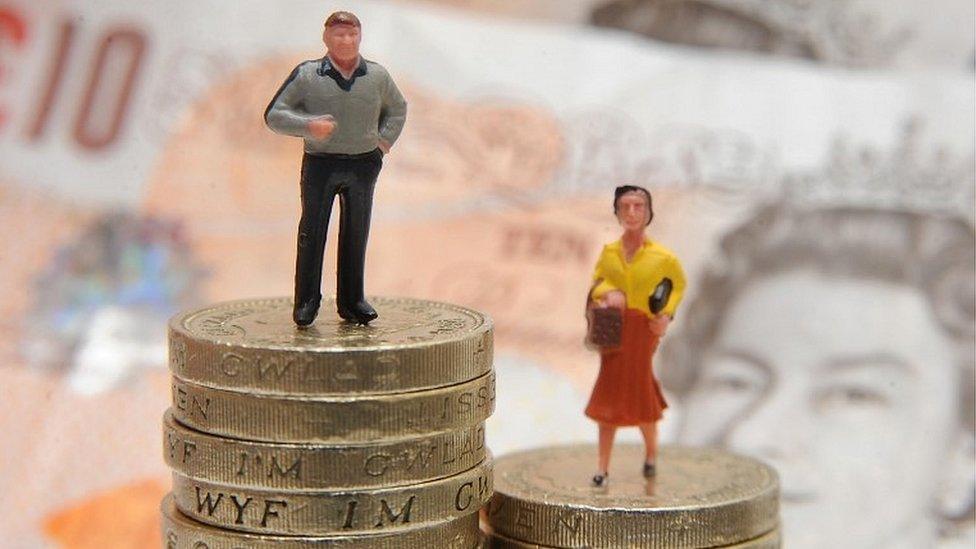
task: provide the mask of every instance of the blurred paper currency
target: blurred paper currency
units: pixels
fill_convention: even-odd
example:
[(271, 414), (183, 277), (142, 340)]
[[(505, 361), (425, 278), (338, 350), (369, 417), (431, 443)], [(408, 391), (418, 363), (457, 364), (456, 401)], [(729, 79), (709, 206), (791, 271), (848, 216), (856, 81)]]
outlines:
[[(947, 29), (935, 48), (918, 29), (893, 58), (862, 63), (836, 58), (770, 56), (747, 49), (700, 49), (688, 35), (669, 44), (586, 25), (601, 3), (500, 3), (487, 17), (478, 2), (367, 2), (354, 8), (367, 27), (364, 53), (383, 59), (407, 95), (412, 117), (378, 184), (367, 276), (373, 292), (447, 300), (489, 312), (495, 319), (499, 401), (488, 430), (494, 452), (592, 438), (596, 430), (580, 413), (599, 360), (584, 349), (583, 297), (597, 253), (617, 232), (611, 209), (612, 187), (626, 182), (647, 185), (655, 195), (654, 236), (680, 254), (690, 277), (689, 300), (764, 320), (791, 332), (761, 333), (750, 352), (778, 353), (771, 369), (726, 375), (710, 385), (708, 361), (678, 353), (662, 361), (662, 373), (698, 373), (672, 386), (675, 406), (662, 427), (666, 438), (726, 445), (769, 460), (784, 469), (784, 538), (789, 547), (823, 547), (820, 535), (849, 526), (843, 520), (856, 515), (867, 527), (853, 547), (971, 544), (973, 481), (972, 381), (951, 375), (973, 371), (972, 350), (954, 344), (973, 330), (972, 255), (957, 243), (972, 239), (974, 163), (972, 38)], [(159, 455), (158, 420), (167, 404), (164, 319), (178, 309), (211, 301), (291, 293), (300, 146), (266, 131), (260, 116), (283, 75), (298, 61), (322, 56), (319, 29), (337, 2), (103, 2), (9, 2), (0, 6), (0, 281), (2, 425), (9, 443), (0, 457), (0, 499), (21, 511), (0, 521), (13, 547), (142, 547), (135, 525), (155, 520), (167, 477)], [(832, 330), (870, 325), (862, 301), (870, 300), (882, 334), (895, 334), (924, 365), (900, 355), (898, 394), (888, 394), (890, 377), (848, 369), (834, 387), (772, 346), (813, 345), (831, 362), (839, 336), (816, 321), (807, 330), (784, 304), (784, 295), (826, 299), (809, 314)], [(745, 443), (769, 427), (717, 407), (731, 387), (735, 404), (792, 402), (782, 412), (830, 462), (813, 453), (780, 460), (766, 442)], [(830, 225), (838, 254), (796, 245), (788, 257), (806, 270), (769, 276), (759, 246), (775, 235), (777, 243), (817, 240), (817, 223)], [(879, 22), (882, 38), (910, 23), (912, 29), (937, 28), (956, 3), (922, 12), (876, 7), (875, 13), (916, 15)], [(737, 13), (831, 13), (840, 2), (737, 3)], [(811, 493), (790, 481), (797, 476), (852, 487), (867, 500), (846, 500), (852, 489)], [(938, 433), (942, 448), (913, 459), (911, 433)], [(671, 338), (701, 337), (691, 308), (676, 319)], [(792, 399), (770, 391), (775, 379), (807, 380)], [(707, 293), (707, 280), (736, 275), (742, 289)], [(77, 516), (112, 516), (116, 529), (77, 527)], [(944, 402), (942, 413), (909, 414), (905, 402)], [(704, 424), (695, 418), (713, 413), (735, 418), (740, 428)], [(848, 439), (857, 426), (885, 438), (873, 445)], [(742, 337), (715, 327), (704, 344)], [(870, 269), (858, 267), (858, 248), (872, 248)], [(933, 363), (947, 349), (962, 358)], [(828, 305), (853, 290), (858, 298)], [(731, 3), (698, 3), (731, 11)], [(898, 484), (907, 475), (925, 486)]]
[(965, 0), (943, 0), (921, 3), (910, 0), (536, 0), (529, 2), (510, 0), (426, 0), (431, 3), (487, 14), (566, 23), (586, 24), (629, 31), (654, 41), (699, 47), (747, 51), (806, 59), (825, 64), (855, 67), (939, 68), (972, 71), (976, 62), (976, 6)]

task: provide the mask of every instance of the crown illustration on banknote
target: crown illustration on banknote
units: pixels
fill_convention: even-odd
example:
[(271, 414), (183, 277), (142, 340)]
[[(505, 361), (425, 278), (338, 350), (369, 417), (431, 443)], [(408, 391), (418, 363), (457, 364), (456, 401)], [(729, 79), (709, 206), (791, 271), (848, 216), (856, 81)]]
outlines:
[(838, 206), (855, 206), (948, 215), (974, 221), (974, 201), (976, 197), (976, 171), (973, 153), (959, 155), (941, 146), (923, 143), (923, 124), (916, 118), (905, 123), (893, 147), (886, 148), (855, 145), (843, 137), (836, 138), (826, 162), (821, 168), (805, 173), (796, 173), (784, 177), (782, 188), (785, 199), (801, 207)]

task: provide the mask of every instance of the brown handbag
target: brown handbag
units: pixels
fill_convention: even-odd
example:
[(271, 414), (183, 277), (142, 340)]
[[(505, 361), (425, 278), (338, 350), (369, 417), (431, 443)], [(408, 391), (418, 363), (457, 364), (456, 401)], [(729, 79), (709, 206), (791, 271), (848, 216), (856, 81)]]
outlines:
[(586, 308), (587, 330), (585, 342), (588, 347), (603, 350), (613, 349), (619, 347), (621, 343), (622, 324), (623, 320), (622, 313), (617, 307), (598, 307), (591, 296), (593, 290), (600, 281), (598, 280), (590, 289), (587, 295)]

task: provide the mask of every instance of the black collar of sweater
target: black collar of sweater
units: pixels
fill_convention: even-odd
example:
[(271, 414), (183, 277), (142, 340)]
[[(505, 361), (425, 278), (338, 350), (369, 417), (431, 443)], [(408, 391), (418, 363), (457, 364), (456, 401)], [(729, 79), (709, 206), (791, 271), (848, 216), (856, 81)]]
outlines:
[(348, 80), (334, 67), (330, 59), (327, 55), (323, 57), (317, 72), (321, 76), (328, 76), (332, 78), (343, 91), (350, 91), (351, 88), (357, 77), (364, 76), (367, 72), (367, 66), (365, 58), (360, 55), (360, 60), (358, 65)]

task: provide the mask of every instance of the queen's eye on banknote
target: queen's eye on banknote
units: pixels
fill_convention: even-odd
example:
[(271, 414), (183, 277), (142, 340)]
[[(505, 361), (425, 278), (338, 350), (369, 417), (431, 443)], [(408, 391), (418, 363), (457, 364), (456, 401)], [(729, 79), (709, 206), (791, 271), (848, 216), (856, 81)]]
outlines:
[[(324, 42), (325, 21), (342, 5), (309, 1), (11, 1), (0, 4), (0, 426), (0, 499), (18, 511), (0, 516), (4, 547), (233, 547), (296, 535), (309, 544), (369, 533), (372, 546), (470, 547), (480, 542), (475, 511), (489, 499), (496, 543), (600, 547), (628, 538), (629, 518), (607, 521), (588, 512), (623, 502), (638, 524), (649, 510), (613, 490), (645, 498), (681, 487), (671, 482), (718, 455), (762, 460), (750, 503), (768, 512), (778, 489), (778, 519), (735, 524), (754, 547), (955, 548), (976, 544), (974, 285), (976, 8), (971, 1), (853, 0), (376, 0), (336, 19), (343, 42)], [(660, 387), (659, 463), (641, 429), (622, 426), (602, 485), (593, 486), (600, 428), (584, 414), (604, 361), (588, 330), (587, 304), (598, 263), (633, 260), (639, 247), (604, 250), (624, 233), (610, 199), (621, 185), (647, 190), (654, 215), (644, 237), (679, 258), (685, 282), (680, 307), (654, 322), (653, 369), (640, 387)], [(350, 246), (337, 245), (355, 207), (352, 186), (374, 180), (364, 265), (349, 277)], [(510, 512), (551, 487), (558, 482), (560, 520), (544, 537), (529, 535), (530, 516)], [(635, 284), (616, 325), (649, 319), (653, 283)], [(301, 237), (326, 246), (302, 257), (311, 274), (295, 312), (296, 254)], [(339, 121), (323, 139), (305, 139), (309, 126), (291, 124), (322, 115)], [(336, 187), (335, 215), (324, 223), (326, 196), (310, 200), (320, 183)], [(659, 524), (688, 533), (700, 516), (680, 513)], [(565, 456), (566, 468), (529, 475), (554, 456)], [(729, 537), (682, 546), (728, 546)], [(705, 454), (674, 453), (671, 446), (695, 447)], [(713, 475), (716, 493), (732, 485)], [(170, 320), (195, 310), (184, 326)], [(639, 260), (616, 273), (639, 272)], [(343, 104), (358, 123), (344, 123)]]

